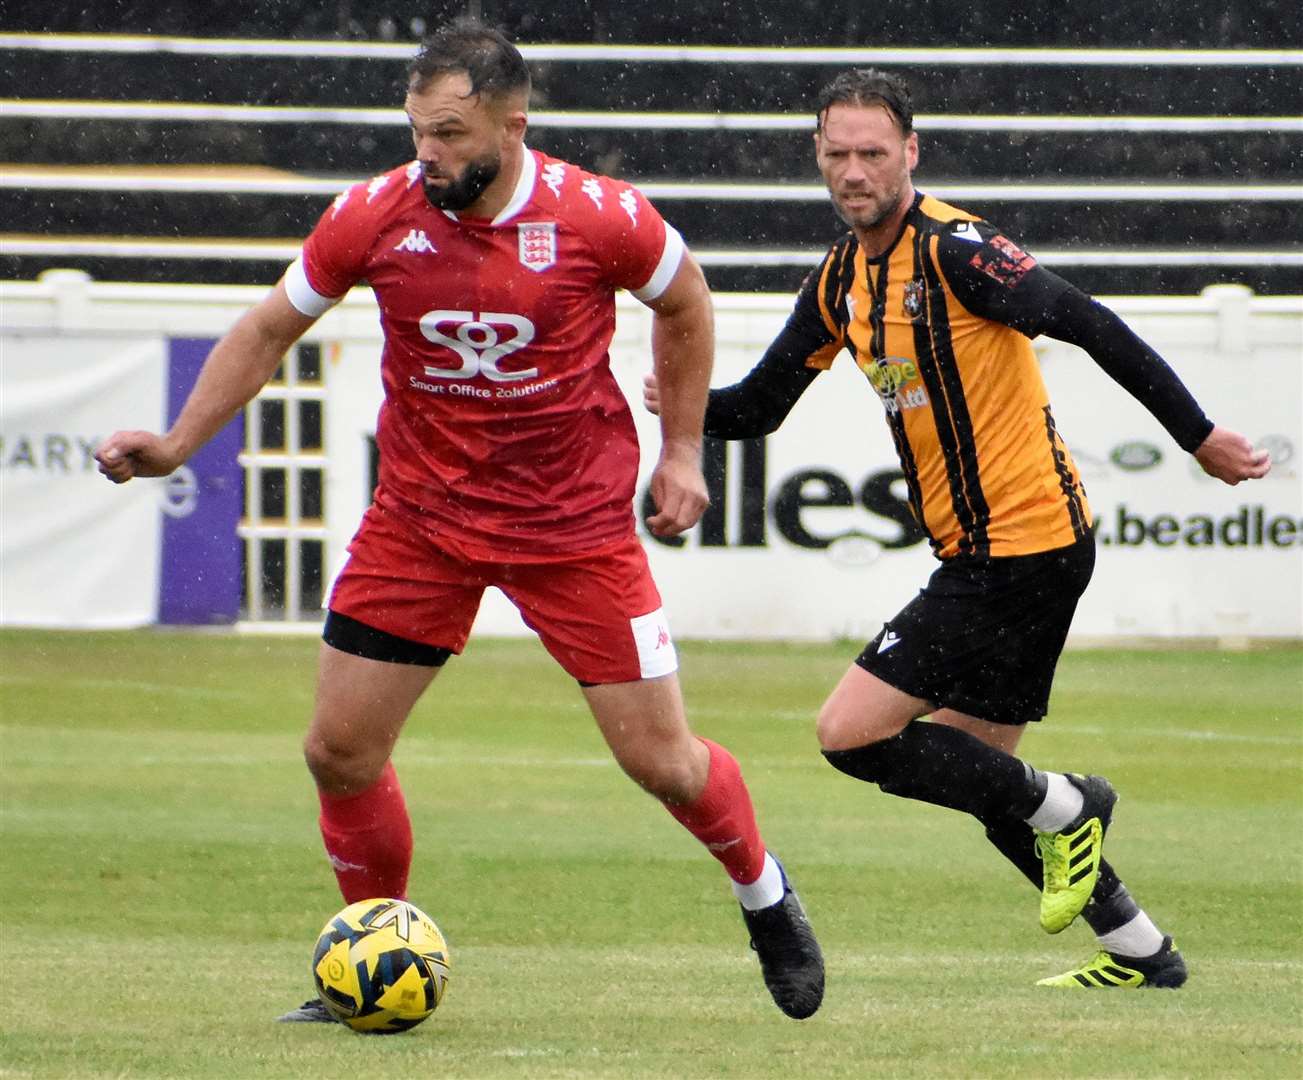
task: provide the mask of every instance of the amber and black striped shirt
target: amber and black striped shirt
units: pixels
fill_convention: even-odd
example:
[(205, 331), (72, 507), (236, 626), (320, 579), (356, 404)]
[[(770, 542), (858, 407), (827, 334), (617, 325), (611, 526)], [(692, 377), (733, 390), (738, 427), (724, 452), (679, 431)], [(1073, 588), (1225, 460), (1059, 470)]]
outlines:
[(850, 232), (837, 241), (803, 285), (788, 324), (752, 374), (734, 387), (712, 391), (706, 433), (721, 438), (751, 437), (776, 429), (804, 389), (845, 348), (881, 401), (908, 486), (912, 509), (938, 557), (1028, 555), (1065, 546), (1086, 535), (1093, 520), (1079, 473), (1056, 426), (1030, 338), (1057, 329), (1054, 316), (1073, 298), (1076, 323), (1088, 305), (1110, 319), (1103, 340), (1124, 342), (1117, 361), (1103, 359), (1111, 350), (1091, 348), (1098, 363), (1146, 404), (1188, 450), (1203, 439), (1212, 426), (1167, 366), (1112, 315), (1031, 257), (989, 223), (927, 195), (919, 193), (894, 244), (878, 258), (867, 259)]

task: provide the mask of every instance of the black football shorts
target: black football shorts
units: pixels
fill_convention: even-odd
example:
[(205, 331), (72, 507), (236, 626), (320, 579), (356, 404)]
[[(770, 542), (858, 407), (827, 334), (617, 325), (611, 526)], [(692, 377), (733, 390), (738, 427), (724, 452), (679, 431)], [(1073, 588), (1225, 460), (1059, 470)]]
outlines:
[(1070, 546), (1028, 556), (981, 558), (957, 556), (944, 561), (915, 599), (903, 608), (864, 649), (855, 663), (898, 690), (931, 702), (935, 707), (954, 709), (991, 722), (1017, 724), (1040, 720), (1046, 714), (1053, 675), (1078, 601), (1090, 579), (1095, 561), (1095, 536), (1089, 535)]

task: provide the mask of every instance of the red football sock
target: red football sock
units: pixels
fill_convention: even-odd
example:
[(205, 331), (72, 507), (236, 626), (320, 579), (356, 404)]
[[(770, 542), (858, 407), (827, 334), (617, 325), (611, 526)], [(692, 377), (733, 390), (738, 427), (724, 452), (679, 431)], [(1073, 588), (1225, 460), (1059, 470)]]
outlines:
[(723, 865), (731, 878), (741, 884), (750, 884), (758, 879), (764, 866), (765, 848), (760, 838), (751, 799), (737, 762), (726, 749), (706, 739), (700, 739), (711, 753), (705, 789), (694, 803), (684, 806), (665, 804), (670, 813), (709, 849)]
[(377, 897), (405, 899), (413, 846), (411, 825), (401, 788), (393, 766), (389, 761), (375, 785), (357, 794), (337, 796), (318, 791), (321, 808), (319, 823), (326, 850), (346, 903)]

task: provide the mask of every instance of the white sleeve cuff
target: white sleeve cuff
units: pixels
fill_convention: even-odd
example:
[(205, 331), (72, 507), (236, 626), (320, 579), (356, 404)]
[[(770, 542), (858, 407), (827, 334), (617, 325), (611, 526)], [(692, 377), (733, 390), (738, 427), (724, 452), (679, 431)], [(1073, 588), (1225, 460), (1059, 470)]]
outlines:
[(645, 303), (652, 301), (661, 295), (669, 285), (678, 269), (685, 250), (683, 239), (676, 229), (666, 223), (665, 243), (661, 257), (657, 266), (648, 282), (639, 289), (631, 290), (633, 295), (639, 300)]
[(319, 317), (341, 300), (321, 295), (310, 284), (303, 266), (301, 255), (288, 268), (284, 277), (286, 292), (291, 304), (305, 316), (313, 318)]

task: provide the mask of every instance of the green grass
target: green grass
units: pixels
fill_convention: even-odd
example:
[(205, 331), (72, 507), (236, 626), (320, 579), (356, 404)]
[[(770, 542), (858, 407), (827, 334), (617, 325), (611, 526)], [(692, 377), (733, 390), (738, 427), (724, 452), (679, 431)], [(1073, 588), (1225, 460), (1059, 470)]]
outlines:
[(437, 919), (452, 944), (454, 977), (439, 1013), (410, 1034), (383, 1039), (269, 1021), (310, 994), (309, 953), (317, 930), (341, 904), (319, 845), (315, 797), (298, 752), (309, 705), (317, 645), (309, 640), (157, 632), (85, 634), (0, 631), (0, 1080), (24, 1077), (739, 1077), (1273, 1077), (1298, 1074), (1303, 1021), (1303, 650), (1069, 653), (1062, 662), (1051, 719), (1024, 740), (1023, 753), (1040, 766), (1106, 772), (1122, 793), (1108, 854), (1156, 921), (1175, 932), (1192, 971), (1181, 992), (1054, 993), (1031, 984), (1088, 957), (1092, 939), (1081, 924), (1052, 939), (1037, 928), (1037, 895), (987, 846), (977, 825), (953, 813), (891, 798), (828, 769), (813, 744), (812, 717), (855, 647), (682, 645), (685, 686), (696, 729), (727, 744), (743, 763), (769, 844), (787, 861), (826, 948), (829, 987), (823, 1011), (806, 1023), (789, 1022), (768, 1001), (722, 872), (674, 822), (613, 767), (574, 687), (532, 642), (478, 641), (441, 676), (416, 712), (396, 756), (417, 832), (411, 896)]

